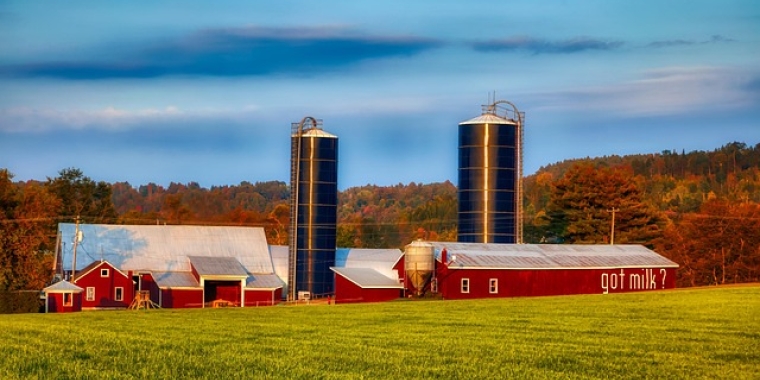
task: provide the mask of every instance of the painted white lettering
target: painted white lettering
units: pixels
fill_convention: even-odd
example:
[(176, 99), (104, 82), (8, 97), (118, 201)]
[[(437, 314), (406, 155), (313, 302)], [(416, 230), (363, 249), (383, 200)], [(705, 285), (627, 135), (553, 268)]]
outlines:
[(608, 294), (609, 290), (609, 278), (607, 273), (603, 273), (601, 276), (601, 286), (603, 290), (603, 294)]
[(649, 285), (648, 289), (655, 289), (657, 288), (656, 279), (656, 275), (653, 274), (653, 270), (651, 269), (648, 270), (650, 278), (649, 279)]
[(633, 273), (629, 275), (629, 289), (632, 290), (640, 290), (642, 287), (642, 279), (641, 275), (636, 273)]
[(625, 276), (624, 269), (621, 269), (619, 276), (620, 276), (620, 288), (621, 290), (625, 290), (625, 285), (624, 287), (625, 281)]

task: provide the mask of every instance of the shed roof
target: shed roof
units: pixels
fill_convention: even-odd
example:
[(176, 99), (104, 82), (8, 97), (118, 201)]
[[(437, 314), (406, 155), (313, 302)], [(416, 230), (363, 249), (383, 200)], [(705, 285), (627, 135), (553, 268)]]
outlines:
[(584, 269), (672, 267), (679, 267), (676, 263), (641, 245), (592, 245), (566, 244), (562, 245), (540, 244), (493, 244), (471, 243), (431, 242), (436, 252), (436, 257), (440, 258), (441, 251), (446, 248), (450, 268), (497, 269)]
[(189, 259), (199, 276), (230, 276), (247, 277), (248, 275), (245, 269), (235, 257), (219, 257), (197, 256), (188, 256)]
[(45, 293), (80, 293), (84, 291), (84, 289), (65, 280), (62, 280), (43, 289), (44, 294)]
[(152, 276), (158, 287), (163, 289), (170, 288), (192, 288), (203, 289), (193, 274), (187, 270), (183, 272), (153, 272)]
[[(366, 268), (373, 269), (385, 276), (391, 278), (397, 278), (398, 274), (393, 268), (403, 256), (403, 252), (398, 249), (376, 249), (354, 248), (337, 248), (335, 267), (340, 268)], [(270, 246), (270, 250), (274, 264), (275, 272), (283, 282), (287, 283), (288, 275), (288, 246)]]
[(253, 274), (248, 277), (246, 281), (246, 289), (274, 289), (283, 288), (286, 284), (275, 274)]
[(400, 289), (404, 286), (400, 283), (399, 284), (398, 278), (391, 278), (371, 268), (346, 268), (330, 267), (334, 272), (344, 277), (358, 286), (362, 288), (396, 288)]
[[(234, 258), (250, 273), (273, 273), (273, 267), (263, 228), (259, 227), (199, 226), (122, 225), (80, 224), (79, 228), (83, 233), (84, 239), (78, 244), (77, 257), (77, 267), (82, 268), (91, 262), (103, 259), (123, 271), (191, 271), (189, 256), (220, 257)], [(72, 247), (75, 225), (70, 223), (61, 223), (59, 226), (65, 246), (63, 254), (63, 262), (69, 271), (72, 263)]]

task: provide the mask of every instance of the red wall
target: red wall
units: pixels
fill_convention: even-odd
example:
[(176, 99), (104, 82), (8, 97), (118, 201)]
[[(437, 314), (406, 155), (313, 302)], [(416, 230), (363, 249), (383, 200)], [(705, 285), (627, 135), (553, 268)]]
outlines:
[(275, 305), (279, 303), (282, 297), (282, 288), (272, 290), (256, 289), (255, 290), (249, 289), (245, 289), (245, 307), (266, 306)]
[(241, 288), (242, 286), (240, 281), (212, 281), (204, 281), (205, 293), (205, 302), (211, 302), (217, 300), (223, 300), (231, 302), (238, 306), (240, 305), (241, 295)]
[(374, 302), (379, 302), (399, 299), (401, 296), (401, 289), (393, 288), (378, 288), (364, 289), (340, 275), (335, 274), (335, 303)]
[(82, 303), (83, 293), (72, 293), (72, 297), (73, 297), (71, 306), (63, 306), (63, 293), (46, 293), (47, 311), (49, 313), (57, 313), (76, 312), (81, 311), (82, 307)]
[(161, 289), (161, 308), (199, 308), (203, 307), (203, 293), (202, 289)]
[(141, 282), (141, 289), (150, 291), (150, 298), (154, 303), (159, 304), (159, 298), (160, 290), (154, 279), (151, 274), (145, 273), (140, 274)]
[[(106, 262), (102, 263), (81, 277), (76, 278), (74, 283), (85, 290), (81, 294), (83, 308), (125, 308), (130, 305), (134, 297), (134, 284), (131, 278), (118, 271)], [(95, 299), (91, 301), (86, 300), (87, 287), (95, 287)], [(122, 301), (115, 301), (115, 287), (123, 287), (123, 296)], [(101, 277), (101, 269), (108, 269), (109, 273), (108, 277)]]
[[(439, 290), (446, 299), (462, 299), (557, 295), (582, 294), (600, 294), (669, 289), (675, 288), (675, 278), (676, 268), (656, 268), (648, 269), (636, 268), (614, 269), (573, 269), (551, 270), (509, 270), (487, 269), (443, 269), (438, 272)], [(490, 278), (498, 279), (498, 294), (489, 293)], [(461, 293), (461, 278), (469, 278), (470, 286), (469, 293)]]

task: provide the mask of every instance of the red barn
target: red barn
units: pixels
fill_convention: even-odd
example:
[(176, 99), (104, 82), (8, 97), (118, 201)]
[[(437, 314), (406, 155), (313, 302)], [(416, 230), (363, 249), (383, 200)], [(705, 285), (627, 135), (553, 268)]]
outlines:
[(94, 309), (126, 308), (132, 301), (134, 297), (135, 284), (131, 277), (120, 270), (107, 261), (95, 261), (78, 272), (73, 283), (85, 290), (81, 306), (83, 310)]
[[(273, 305), (281, 300), (284, 283), (275, 271), (263, 227), (236, 227), (125, 225), (76, 225), (63, 223), (59, 225), (63, 241), (73, 241), (77, 227), (86, 238), (78, 240), (82, 252), (98, 252), (105, 259), (93, 263), (85, 262), (87, 255), (77, 256), (77, 267), (87, 265), (76, 278), (76, 284), (87, 288), (85, 308), (128, 307), (138, 292), (149, 295), (152, 302), (162, 307), (176, 308), (230, 306), (252, 306)], [(61, 261), (65, 265), (73, 261), (73, 248), (61, 253)]]
[(437, 262), (433, 288), (446, 299), (460, 299), (581, 294), (601, 294), (668, 289), (674, 288), (677, 264), (640, 245), (573, 245), (495, 244), (433, 242)]
[(56, 283), (43, 289), (43, 292), (45, 300), (45, 313), (54, 313), (77, 312), (82, 310), (82, 295), (83, 289), (67, 281), (63, 280)]

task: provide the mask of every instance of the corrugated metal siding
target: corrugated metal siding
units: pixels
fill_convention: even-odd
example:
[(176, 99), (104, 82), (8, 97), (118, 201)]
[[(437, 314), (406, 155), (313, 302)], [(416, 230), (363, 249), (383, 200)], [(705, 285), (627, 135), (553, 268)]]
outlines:
[[(189, 256), (228, 257), (236, 258), (249, 273), (273, 273), (273, 267), (263, 227), (191, 226), (123, 225), (99, 225), (83, 224), (79, 227), (85, 237), (77, 248), (77, 267), (82, 268), (94, 261), (104, 259), (123, 271), (131, 270), (172, 271), (190, 271)], [(63, 255), (64, 268), (70, 270), (72, 263), (72, 247), (75, 225), (70, 223), (60, 223), (59, 228), (62, 234), (62, 241), (66, 243)]]

